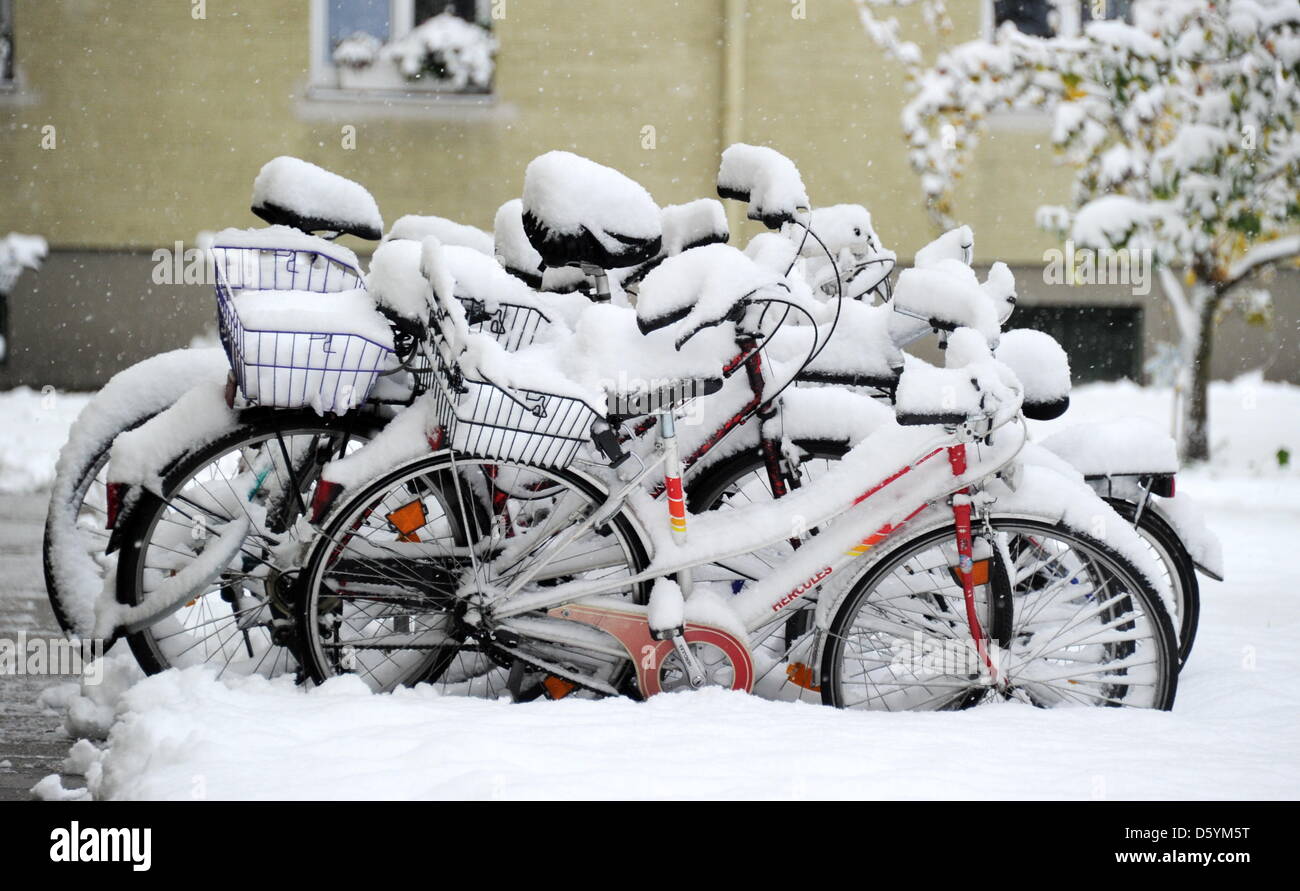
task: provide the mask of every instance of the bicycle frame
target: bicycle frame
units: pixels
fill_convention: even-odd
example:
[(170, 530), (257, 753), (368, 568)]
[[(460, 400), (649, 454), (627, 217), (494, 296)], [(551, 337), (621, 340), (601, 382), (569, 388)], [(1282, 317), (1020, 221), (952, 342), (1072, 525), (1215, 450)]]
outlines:
[[(706, 527), (705, 542), (714, 540), (708, 527), (728, 524), (727, 546), (720, 551), (699, 546), (699, 538), (678, 544), (669, 536), (652, 536), (656, 552), (650, 570), (616, 580), (575, 581), (525, 593), (521, 590), (548, 565), (544, 558), (487, 604), (487, 610), (497, 621), (557, 607), (579, 600), (624, 591), (630, 585), (677, 574), (720, 560), (758, 550), (789, 539), (793, 517), (806, 517), (806, 526), (824, 529), (816, 538), (807, 541), (781, 569), (733, 596), (728, 604), (748, 634), (764, 626), (810, 592), (883, 543), (929, 507), (952, 495), (968, 602), (971, 598), (971, 493), (1015, 459), (1025, 441), (1025, 428), (1020, 425), (997, 436), (995, 442), (978, 442), (970, 430), (922, 437), (923, 428), (897, 428), (870, 438), (854, 450), (881, 451), (879, 436), (894, 435), (905, 445), (915, 439), (912, 460), (853, 496), (832, 497), (860, 472), (865, 459), (848, 456), (832, 472), (774, 504), (755, 504), (724, 515), (696, 515), (693, 522)], [(664, 462), (661, 455), (620, 491), (611, 495), (605, 506), (576, 526), (554, 547), (558, 554), (571, 540), (602, 524), (626, 505), (637, 511), (634, 495), (642, 479)], [(645, 607), (622, 606), (635, 612)]]

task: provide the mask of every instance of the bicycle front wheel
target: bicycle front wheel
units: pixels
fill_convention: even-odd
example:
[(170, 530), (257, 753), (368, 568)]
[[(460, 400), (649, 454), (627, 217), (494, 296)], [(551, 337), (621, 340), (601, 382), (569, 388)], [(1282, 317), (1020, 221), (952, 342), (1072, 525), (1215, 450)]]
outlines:
[(836, 613), (822, 654), (822, 700), (835, 707), (892, 710), (936, 710), (962, 708), (994, 699), (1009, 699), (1039, 706), (1123, 706), (1170, 709), (1174, 700), (1178, 672), (1177, 647), (1168, 613), (1149, 582), (1120, 554), (1061, 525), (1019, 518), (994, 518), (991, 535), (976, 532), (990, 566), (1004, 566), (1010, 596), (985, 596), (984, 607), (991, 614), (985, 627), (998, 629), (986, 644), (1003, 684), (993, 684), (967, 622), (952, 525), (923, 534), (905, 543), (873, 565), (851, 589)]
[[(406, 466), (368, 486), (336, 511), (320, 534), (303, 571), (297, 600), (304, 669), (317, 683), (342, 674), (355, 674), (377, 692), (422, 682), (438, 684), (446, 693), (494, 697), (507, 690), (511, 668), (516, 672), (512, 693), (539, 689), (547, 674), (538, 665), (563, 666), (564, 676), (597, 679), (599, 689), (618, 688), (626, 679), (627, 659), (598, 658), (580, 645), (507, 633), (490, 639), (472, 633), (461, 620), (466, 610), (528, 573), (534, 588), (576, 580), (615, 580), (642, 572), (648, 564), (645, 547), (628, 517), (619, 512), (605, 528), (572, 538), (567, 534), (574, 523), (604, 501), (606, 494), (594, 481), (575, 473), (444, 452)], [(644, 584), (629, 584), (630, 597), (644, 603)]]

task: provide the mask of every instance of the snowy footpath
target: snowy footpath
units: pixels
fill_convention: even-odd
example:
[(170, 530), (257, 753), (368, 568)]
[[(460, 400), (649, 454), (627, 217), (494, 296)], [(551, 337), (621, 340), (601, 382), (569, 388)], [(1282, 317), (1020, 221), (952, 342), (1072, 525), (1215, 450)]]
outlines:
[[(1202, 580), (1201, 630), (1171, 713), (1088, 709), (1045, 711), (1008, 703), (948, 714), (848, 713), (815, 706), (773, 703), (722, 691), (662, 695), (642, 704), (619, 700), (509, 703), (440, 697), (429, 687), (373, 696), (355, 679), (341, 678), (309, 692), (286, 680), (222, 679), (200, 668), (137, 681), (124, 653), (115, 654), (107, 682), (79, 697), (74, 686), (54, 687), (42, 699), (68, 713), (64, 723), (74, 735), (102, 736), (73, 746), (64, 771), (85, 774), (89, 792), (64, 793), (57, 775), (41, 781), (37, 795), (131, 799), (420, 798), (861, 798), (1284, 799), (1300, 797), (1300, 603), (1291, 572), (1300, 529), (1300, 455), (1280, 466), (1278, 449), (1300, 453), (1300, 389), (1247, 378), (1213, 389), (1215, 463), (1179, 476), (1178, 493), (1195, 498), (1224, 545), (1227, 582)], [(1140, 414), (1167, 423), (1169, 395), (1120, 383), (1079, 388), (1067, 422)]]

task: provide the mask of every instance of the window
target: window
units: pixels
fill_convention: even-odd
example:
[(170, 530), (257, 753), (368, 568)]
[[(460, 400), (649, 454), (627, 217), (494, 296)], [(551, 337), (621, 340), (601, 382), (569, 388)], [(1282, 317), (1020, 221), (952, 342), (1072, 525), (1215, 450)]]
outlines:
[(1057, 340), (1065, 350), (1069, 358), (1073, 384), (1078, 384), (1124, 378), (1141, 382), (1143, 342), (1143, 309), (1135, 306), (1059, 305), (1022, 305), (1016, 307), (1013, 317), (1015, 327), (1028, 328), (1045, 332)]
[(1078, 33), (1082, 25), (1090, 21), (1104, 19), (1129, 19), (1133, 0), (995, 0), (992, 4), (992, 31), (1011, 21), (1021, 33), (1037, 37), (1072, 36)]
[(13, 10), (12, 0), (0, 0), (0, 87), (11, 85), (14, 81), (15, 74), (14, 67), (14, 43)]
[(350, 91), (491, 93), (493, 79), (496, 41), (491, 32), (488, 0), (313, 0), (313, 85)]

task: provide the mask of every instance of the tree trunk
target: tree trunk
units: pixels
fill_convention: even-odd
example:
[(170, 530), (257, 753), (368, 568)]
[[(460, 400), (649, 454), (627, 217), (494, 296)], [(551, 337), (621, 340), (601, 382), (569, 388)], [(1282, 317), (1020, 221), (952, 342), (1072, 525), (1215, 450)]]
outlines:
[(1211, 364), (1215, 316), (1218, 302), (1213, 296), (1208, 296), (1200, 308), (1200, 321), (1199, 339), (1195, 345), (1191, 374), (1191, 386), (1183, 412), (1182, 449), (1182, 460), (1187, 463), (1206, 461), (1210, 458), (1208, 427), (1208, 390), (1211, 377)]

